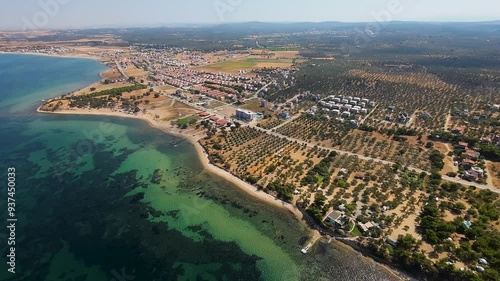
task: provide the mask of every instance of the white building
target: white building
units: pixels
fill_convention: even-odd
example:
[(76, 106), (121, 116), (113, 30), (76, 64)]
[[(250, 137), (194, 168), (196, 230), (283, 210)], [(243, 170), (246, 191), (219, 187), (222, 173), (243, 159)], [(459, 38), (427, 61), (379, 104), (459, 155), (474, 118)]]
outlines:
[(249, 121), (253, 121), (255, 118), (255, 113), (251, 111), (241, 109), (237, 109), (236, 112), (236, 118), (240, 120)]

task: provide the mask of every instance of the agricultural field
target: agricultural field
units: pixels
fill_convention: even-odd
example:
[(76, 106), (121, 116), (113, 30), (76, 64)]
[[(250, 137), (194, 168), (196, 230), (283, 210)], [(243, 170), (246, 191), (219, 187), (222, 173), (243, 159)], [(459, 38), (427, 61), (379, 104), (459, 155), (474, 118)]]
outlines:
[(125, 74), (130, 77), (142, 77), (148, 75), (148, 72), (143, 70), (143, 69), (138, 68), (133, 65), (130, 65), (124, 69)]
[[(320, 148), (313, 148), (248, 127), (242, 127), (209, 135), (200, 142), (207, 151), (212, 163), (255, 185), (274, 196), (294, 203), (305, 210), (316, 220), (331, 230), (349, 236), (361, 236), (360, 241), (387, 258), (394, 254), (394, 250), (385, 243), (385, 238), (396, 240), (409, 235), (415, 239), (424, 241), (414, 245), (427, 259), (436, 262), (442, 259), (453, 259), (456, 270), (474, 264), (474, 257), (483, 256), (492, 261), (497, 260), (484, 243), (489, 243), (488, 235), (498, 227), (498, 209), (500, 202), (496, 194), (486, 191), (480, 191), (457, 184), (442, 181), (439, 175), (419, 173), (406, 169), (402, 166), (384, 164), (371, 160), (362, 160), (355, 156), (334, 153)], [(335, 228), (323, 219), (331, 210), (341, 210), (347, 218), (345, 227)], [(463, 237), (470, 237), (476, 232), (477, 238), (463, 242)], [(467, 228), (462, 221), (472, 221), (472, 227)], [(361, 228), (358, 224), (369, 225), (366, 229)], [(204, 124), (210, 129), (210, 125)]]
[(259, 127), (268, 130), (276, 127), (282, 124), (283, 122), (283, 120), (277, 118), (271, 117), (272, 118), (268, 118), (261, 121), (256, 125)]
[(290, 67), (293, 63), (293, 59), (265, 58), (247, 58), (243, 59), (240, 59), (221, 62), (216, 63), (202, 66), (195, 69), (208, 72), (217, 73), (222, 72), (230, 74), (237, 74), (241, 71), (250, 71), (255, 68), (274, 67)]
[[(353, 128), (348, 124), (332, 121), (310, 116), (304, 115), (299, 118), (288, 123), (278, 129), (277, 132), (284, 135), (313, 143), (321, 146), (334, 148), (377, 159), (394, 161), (409, 166), (426, 170), (430, 170), (429, 157), (429, 151), (424, 146), (424, 141), (417, 142), (415, 146), (408, 142), (408, 136), (398, 136), (396, 130), (392, 137), (386, 134), (382, 134), (377, 132), (368, 132)], [(398, 137), (398, 141), (394, 140), (394, 137)]]
[[(500, 85), (498, 75), (491, 71), (474, 69), (466, 71), (461, 69), (436, 67), (401, 61), (386, 61), (374, 59), (354, 59), (345, 58), (332, 61), (319, 61), (304, 63), (299, 66), (300, 71), (295, 74), (296, 80), (296, 85), (277, 92), (270, 93), (265, 97), (272, 102), (283, 102), (292, 97), (298, 92), (307, 90), (322, 98), (331, 95), (355, 96), (376, 101), (379, 105), (376, 110), (364, 124), (380, 129), (389, 125), (394, 126), (394, 122), (387, 122), (402, 112), (406, 113), (412, 117), (410, 123), (403, 125), (424, 133), (467, 122), (474, 135), (486, 134), (493, 129), (498, 129), (498, 117), (492, 109), (493, 105), (500, 104), (500, 96), (498, 92)], [(463, 104), (467, 110), (470, 118), (463, 118), (457, 123), (453, 117), (450, 123), (450, 113), (456, 104)], [(461, 80), (453, 77), (461, 77)]]

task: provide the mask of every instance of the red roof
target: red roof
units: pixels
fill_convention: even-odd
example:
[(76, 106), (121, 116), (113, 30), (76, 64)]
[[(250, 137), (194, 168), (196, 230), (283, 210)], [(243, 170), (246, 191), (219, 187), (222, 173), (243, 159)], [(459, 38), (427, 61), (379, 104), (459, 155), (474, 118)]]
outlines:
[(467, 147), (468, 147), (468, 143), (464, 142), (460, 142), (458, 143), (460, 146)]
[(206, 117), (210, 115), (209, 113), (205, 112), (200, 112), (198, 115), (201, 117)]
[(227, 120), (223, 119), (219, 120), (216, 122), (217, 127), (218, 126), (227, 126), (228, 122)]
[(462, 161), (462, 163), (471, 164), (475, 164), (475, 161), (468, 159), (466, 159)]
[(220, 119), (216, 116), (211, 116), (209, 119), (212, 121), (217, 121)]

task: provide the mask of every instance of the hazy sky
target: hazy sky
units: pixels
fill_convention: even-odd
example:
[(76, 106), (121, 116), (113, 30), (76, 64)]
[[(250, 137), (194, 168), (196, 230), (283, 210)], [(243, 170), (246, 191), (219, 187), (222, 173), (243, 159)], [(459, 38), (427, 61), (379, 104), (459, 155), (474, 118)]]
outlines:
[(360, 22), (386, 20), (417, 21), (480, 21), (500, 19), (500, 0), (2, 0), (0, 6), (0, 29), (45, 28), (60, 28), (118, 26), (158, 26), (179, 23), (219, 23), (253, 21), (333, 21)]

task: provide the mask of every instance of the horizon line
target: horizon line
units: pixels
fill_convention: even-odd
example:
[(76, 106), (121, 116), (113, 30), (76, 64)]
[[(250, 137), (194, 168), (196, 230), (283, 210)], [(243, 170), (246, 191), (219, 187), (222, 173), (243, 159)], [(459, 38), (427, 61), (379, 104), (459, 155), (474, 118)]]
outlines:
[(450, 20), (403, 20), (381, 21), (337, 21), (333, 20), (327, 21), (258, 21), (212, 22), (166, 23), (136, 24), (103, 24), (94, 26), (66, 27), (61, 27), (45, 28), (26, 30), (21, 29), (3, 28), (0, 27), (0, 31), (4, 32), (8, 31), (15, 32), (52, 31), (65, 30), (80, 30), (103, 29), (123, 29), (146, 28), (176, 28), (190, 26), (197, 26), (201, 27), (206, 26), (220, 26), (224, 25), (257, 23), (266, 24), (321, 24), (328, 23), (351, 24), (392, 23), (407, 23), (426, 24), (424, 23), (433, 24), (466, 24), (489, 23), (498, 23), (500, 26), (500, 18), (493, 20), (456, 20), (458, 21)]

